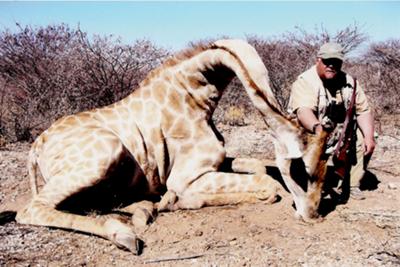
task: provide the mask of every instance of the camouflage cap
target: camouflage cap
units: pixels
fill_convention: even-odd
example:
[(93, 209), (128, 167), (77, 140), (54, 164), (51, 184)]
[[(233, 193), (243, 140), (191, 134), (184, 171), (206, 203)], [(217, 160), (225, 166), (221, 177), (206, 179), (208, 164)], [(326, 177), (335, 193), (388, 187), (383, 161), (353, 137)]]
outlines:
[(319, 57), (325, 59), (331, 58), (335, 58), (339, 59), (343, 61), (344, 57), (343, 47), (339, 44), (338, 43), (328, 42), (321, 46), (318, 52), (317, 57)]

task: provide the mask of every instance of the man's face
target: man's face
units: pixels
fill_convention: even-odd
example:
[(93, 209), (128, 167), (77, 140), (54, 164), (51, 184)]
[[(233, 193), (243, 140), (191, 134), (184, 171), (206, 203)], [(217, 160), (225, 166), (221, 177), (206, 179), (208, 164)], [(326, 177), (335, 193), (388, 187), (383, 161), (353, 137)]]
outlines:
[(327, 80), (335, 78), (337, 74), (341, 69), (342, 65), (342, 60), (335, 58), (331, 58), (325, 59), (321, 58), (317, 58), (317, 64), (316, 62), (317, 72), (319, 76), (322, 80)]

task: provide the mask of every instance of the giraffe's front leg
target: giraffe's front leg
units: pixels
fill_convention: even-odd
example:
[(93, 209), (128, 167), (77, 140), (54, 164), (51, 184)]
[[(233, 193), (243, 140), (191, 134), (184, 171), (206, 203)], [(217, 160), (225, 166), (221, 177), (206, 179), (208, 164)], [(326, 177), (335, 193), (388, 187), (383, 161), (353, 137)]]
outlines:
[(120, 209), (117, 210), (131, 214), (132, 214), (132, 222), (135, 226), (139, 227), (143, 227), (154, 221), (157, 215), (157, 211), (156, 207), (153, 202), (145, 200), (144, 201), (136, 202), (130, 205)]
[(157, 204), (157, 209), (159, 212), (164, 211), (173, 211), (178, 209), (179, 208), (176, 203), (177, 203), (178, 199), (177, 195), (174, 191), (170, 190), (168, 190), (162, 197), (162, 199)]
[(163, 199), (159, 205), (159, 209), (173, 210), (180, 209), (197, 209), (206, 206), (213, 206), (230, 205), (242, 203), (252, 203), (260, 201), (267, 203), (273, 203), (277, 200), (280, 184), (271, 177), (265, 174), (245, 174), (216, 172), (210, 172), (201, 176), (188, 187), (181, 195), (177, 196), (172, 190), (166, 193)]
[[(268, 162), (253, 158), (234, 158), (232, 161), (231, 166), (232, 170), (237, 173), (261, 174), (265, 174), (266, 172), (266, 163)], [(271, 165), (271, 163), (271, 161), (267, 163)], [(275, 164), (273, 163), (272, 163), (273, 166)]]

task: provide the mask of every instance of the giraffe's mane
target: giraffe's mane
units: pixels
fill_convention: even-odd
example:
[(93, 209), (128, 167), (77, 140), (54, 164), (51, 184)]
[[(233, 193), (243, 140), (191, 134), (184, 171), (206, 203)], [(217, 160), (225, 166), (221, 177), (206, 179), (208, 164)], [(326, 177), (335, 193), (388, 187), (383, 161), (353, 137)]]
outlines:
[(164, 71), (167, 67), (168, 68), (175, 66), (184, 61), (191, 58), (196, 55), (212, 47), (214, 45), (210, 43), (205, 43), (207, 44), (200, 44), (193, 47), (188, 48), (181, 51), (165, 60), (165, 62), (160, 66), (151, 71), (147, 76), (141, 83), (140, 85), (143, 86), (149, 83), (154, 77), (158, 76), (160, 72)]

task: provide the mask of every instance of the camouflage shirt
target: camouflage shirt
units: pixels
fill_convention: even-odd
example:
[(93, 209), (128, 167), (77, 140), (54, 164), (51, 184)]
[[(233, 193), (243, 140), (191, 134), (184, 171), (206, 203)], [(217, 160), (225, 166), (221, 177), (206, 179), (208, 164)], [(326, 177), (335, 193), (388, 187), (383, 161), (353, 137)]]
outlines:
[[(340, 131), (342, 129), (345, 113), (350, 103), (352, 92), (353, 94), (354, 81), (351, 76), (343, 72), (338, 73), (333, 88), (326, 88), (317, 73), (316, 66), (314, 66), (309, 69), (298, 76), (292, 86), (291, 95), (289, 100), (288, 109), (289, 113), (294, 114), (299, 107), (306, 107), (312, 109), (317, 118), (324, 123), (328, 121), (333, 123), (335, 129), (328, 143), (328, 153), (330, 153), (333, 149), (337, 142)], [(356, 109), (356, 116), (370, 111), (370, 107), (364, 92), (357, 80), (355, 107)]]

